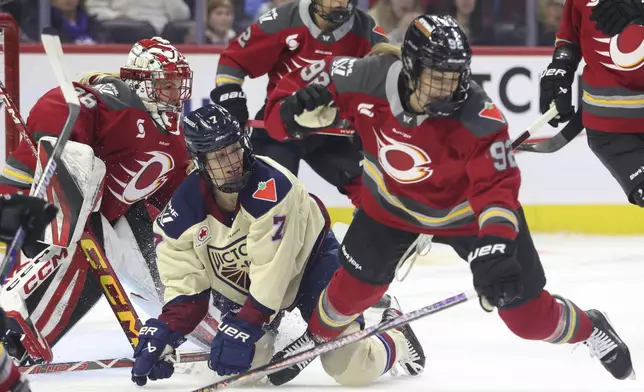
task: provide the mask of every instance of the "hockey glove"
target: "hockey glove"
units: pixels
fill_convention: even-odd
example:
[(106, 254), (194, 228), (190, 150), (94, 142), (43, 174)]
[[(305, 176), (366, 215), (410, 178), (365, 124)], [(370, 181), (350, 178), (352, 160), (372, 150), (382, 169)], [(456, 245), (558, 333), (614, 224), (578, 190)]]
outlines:
[(152, 381), (171, 377), (174, 372), (174, 368), (172, 363), (165, 360), (166, 356), (172, 354), (176, 348), (184, 342), (185, 338), (179, 333), (170, 331), (166, 323), (156, 319), (149, 319), (141, 329), (138, 336), (139, 342), (134, 352), (135, 363), (132, 369), (132, 381), (139, 386), (146, 385), (148, 377)]
[(333, 101), (333, 95), (327, 88), (316, 84), (312, 84), (304, 87), (282, 101), (280, 112), (281, 118), (287, 131), (296, 139), (303, 139), (307, 137), (318, 128), (310, 128), (297, 123), (295, 118), (306, 111), (310, 112), (327, 105)]
[(239, 122), (242, 129), (244, 128), (248, 120), (249, 115), (246, 96), (240, 84), (231, 83), (221, 85), (212, 90), (210, 94), (211, 99), (214, 103), (223, 107)]
[(541, 113), (547, 112), (550, 108), (552, 101), (560, 114), (549, 122), (551, 126), (556, 127), (561, 123), (569, 121), (574, 114), (575, 108), (572, 104), (572, 86), (576, 69), (580, 60), (579, 50), (576, 45), (569, 44), (560, 46), (555, 50), (552, 61), (547, 68), (541, 75), (540, 86), (540, 107)]
[(519, 296), (522, 290), (520, 282), (521, 272), (521, 267), (515, 256), (516, 248), (515, 242), (501, 237), (493, 236), (483, 236), (477, 240), (468, 257), (473, 277), (474, 286), (481, 299), (485, 299), (491, 306), (498, 307), (506, 305)]
[(58, 209), (54, 206), (49, 204), (42, 199), (17, 193), (0, 197), (0, 240), (9, 243), (13, 240), (15, 234), (19, 227), (23, 226), (26, 231), (25, 246), (35, 245), (37, 241), (42, 239), (46, 228), (57, 213)]
[(231, 313), (227, 313), (223, 318), (218, 328), (217, 334), (211, 343), (211, 349), (210, 360), (208, 364), (211, 369), (221, 376), (230, 375), (246, 371), (250, 369), (255, 353), (255, 343), (265, 334), (261, 325), (254, 325), (238, 317)]
[(599, 0), (598, 4), (594, 7), (591, 13), (590, 20), (596, 22), (596, 29), (608, 36), (612, 37), (623, 32), (630, 24), (635, 23), (640, 25), (644, 25), (644, 3), (640, 0)]
[(629, 200), (634, 204), (640, 207), (644, 208), (644, 183), (641, 183), (631, 194)]

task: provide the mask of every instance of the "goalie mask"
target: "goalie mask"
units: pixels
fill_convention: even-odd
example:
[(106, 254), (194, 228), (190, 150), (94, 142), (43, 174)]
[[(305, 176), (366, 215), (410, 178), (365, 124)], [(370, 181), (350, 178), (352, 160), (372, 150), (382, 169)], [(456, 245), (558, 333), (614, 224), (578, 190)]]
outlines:
[(233, 193), (241, 191), (247, 183), (252, 172), (255, 160), (248, 135), (240, 126), (239, 122), (235, 119), (221, 106), (214, 104), (209, 104), (190, 113), (183, 120), (185, 140), (187, 149), (193, 160), (197, 169), (204, 180), (213, 184), (216, 189), (226, 193)]
[(355, 14), (357, 0), (311, 0), (311, 10), (323, 19), (333, 24), (339, 25), (345, 23), (349, 18)]
[(470, 85), (471, 75), (470, 67), (472, 52), (465, 34), (456, 21), (450, 16), (421, 15), (412, 21), (406, 32), (402, 47), (403, 79), (403, 98), (408, 101), (412, 96), (429, 116), (438, 117), (451, 115), (459, 108), (466, 99)]
[(120, 68), (120, 76), (139, 97), (155, 122), (162, 128), (170, 132), (178, 132), (180, 124), (180, 119), (184, 103), (191, 97), (193, 73), (184, 56), (168, 41), (159, 37), (140, 40), (131, 49), (125, 66)]

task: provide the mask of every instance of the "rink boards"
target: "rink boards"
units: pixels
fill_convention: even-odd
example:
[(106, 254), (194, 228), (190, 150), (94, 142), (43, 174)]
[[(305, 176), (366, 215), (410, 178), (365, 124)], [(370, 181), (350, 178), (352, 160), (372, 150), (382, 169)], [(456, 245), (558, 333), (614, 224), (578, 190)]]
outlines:
[[(577, 232), (607, 234), (644, 234), (644, 211), (630, 206), (618, 185), (589, 150), (583, 135), (555, 154), (518, 154), (517, 160), (522, 171), (523, 184), (520, 195), (533, 231), (550, 232)], [(538, 101), (539, 74), (548, 64), (550, 57), (545, 50), (515, 50), (479, 50), (472, 63), (473, 75), (504, 113), (510, 125), (511, 136), (516, 136), (539, 116)], [(21, 111), (25, 116), (38, 97), (56, 84), (46, 59), (37, 47), (27, 47), (21, 55), (20, 79)], [(65, 61), (69, 75), (76, 80), (91, 71), (117, 71), (125, 59), (126, 47), (116, 46), (104, 46), (92, 48), (73, 48), (66, 51)], [(196, 108), (206, 102), (213, 86), (218, 56), (211, 48), (186, 47), (184, 52), (193, 68), (195, 76), (191, 108)], [(313, 173), (304, 163), (300, 174), (311, 192), (319, 196), (328, 206), (334, 219), (341, 222), (350, 220), (352, 209), (347, 199)], [(244, 85), (248, 98), (250, 114), (255, 113), (264, 103), (266, 81), (264, 77), (247, 81)], [(557, 131), (546, 125), (537, 136), (549, 136)], [(578, 100), (577, 88), (573, 92), (573, 100)], [(3, 144), (0, 153), (4, 153)]]

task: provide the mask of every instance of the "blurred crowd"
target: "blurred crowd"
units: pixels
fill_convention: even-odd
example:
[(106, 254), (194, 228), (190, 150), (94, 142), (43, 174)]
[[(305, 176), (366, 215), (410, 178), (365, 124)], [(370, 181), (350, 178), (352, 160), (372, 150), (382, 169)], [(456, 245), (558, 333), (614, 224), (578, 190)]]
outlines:
[[(206, 43), (224, 45), (242, 31), (260, 15), (274, 7), (297, 0), (206, 0), (205, 10), (196, 9), (196, 0), (50, 0), (50, 24), (59, 31), (64, 42), (85, 45), (100, 43), (131, 43), (141, 38), (159, 35), (175, 43), (195, 43), (196, 18), (205, 18), (205, 30), (204, 39)], [(449, 14), (455, 17), (465, 30), (473, 45), (500, 46), (520, 46), (532, 43), (541, 46), (553, 46), (565, 0), (358, 0), (358, 7), (369, 12), (394, 42), (400, 42), (404, 31), (411, 20), (420, 13)], [(12, 13), (21, 26), (21, 39), (25, 42), (38, 41), (40, 21), (39, 0), (15, 0), (1, 7), (2, 11)], [(533, 26), (530, 38), (528, 24)]]

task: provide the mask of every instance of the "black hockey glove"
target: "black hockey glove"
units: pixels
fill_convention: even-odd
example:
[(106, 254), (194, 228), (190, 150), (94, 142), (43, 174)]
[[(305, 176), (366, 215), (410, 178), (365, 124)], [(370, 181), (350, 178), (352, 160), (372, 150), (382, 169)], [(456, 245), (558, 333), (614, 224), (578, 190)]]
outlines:
[(482, 306), (486, 299), (491, 306), (497, 307), (506, 305), (519, 296), (522, 290), (520, 281), (521, 267), (515, 256), (516, 250), (515, 242), (501, 237), (493, 236), (483, 236), (477, 240), (468, 257), (473, 277), (474, 286), (482, 301)]
[(244, 128), (249, 117), (249, 115), (246, 96), (242, 89), (241, 85), (234, 83), (229, 84), (224, 84), (217, 87), (210, 92), (210, 97), (213, 102), (225, 108), (232, 116), (238, 120), (242, 129)]
[(644, 3), (640, 0), (601, 0), (593, 9), (591, 13), (590, 20), (596, 22), (596, 29), (608, 36), (614, 36), (623, 32), (630, 24), (634, 23), (644, 25)]
[(630, 198), (629, 198), (631, 202), (639, 206), (640, 207), (644, 208), (644, 183), (642, 183), (631, 193)]
[(280, 112), (281, 118), (288, 133), (296, 139), (303, 139), (307, 137), (318, 128), (309, 128), (296, 122), (295, 117), (300, 115), (305, 111), (312, 111), (321, 106), (325, 106), (333, 101), (333, 95), (327, 88), (316, 84), (311, 84), (299, 90), (282, 101)]
[(54, 218), (58, 210), (55, 206), (48, 204), (45, 200), (17, 193), (0, 197), (0, 240), (8, 243), (12, 242), (18, 228), (22, 226), (26, 231), (26, 238), (23, 246), (28, 247), (34, 245), (38, 240), (42, 240), (45, 229)]
[(549, 122), (551, 126), (556, 127), (561, 123), (569, 121), (574, 114), (575, 108), (572, 104), (572, 86), (575, 74), (580, 58), (578, 46), (571, 44), (559, 46), (554, 52), (552, 61), (547, 68), (541, 75), (540, 86), (540, 107), (541, 113), (547, 112), (550, 108), (551, 103), (554, 102), (560, 114)]

